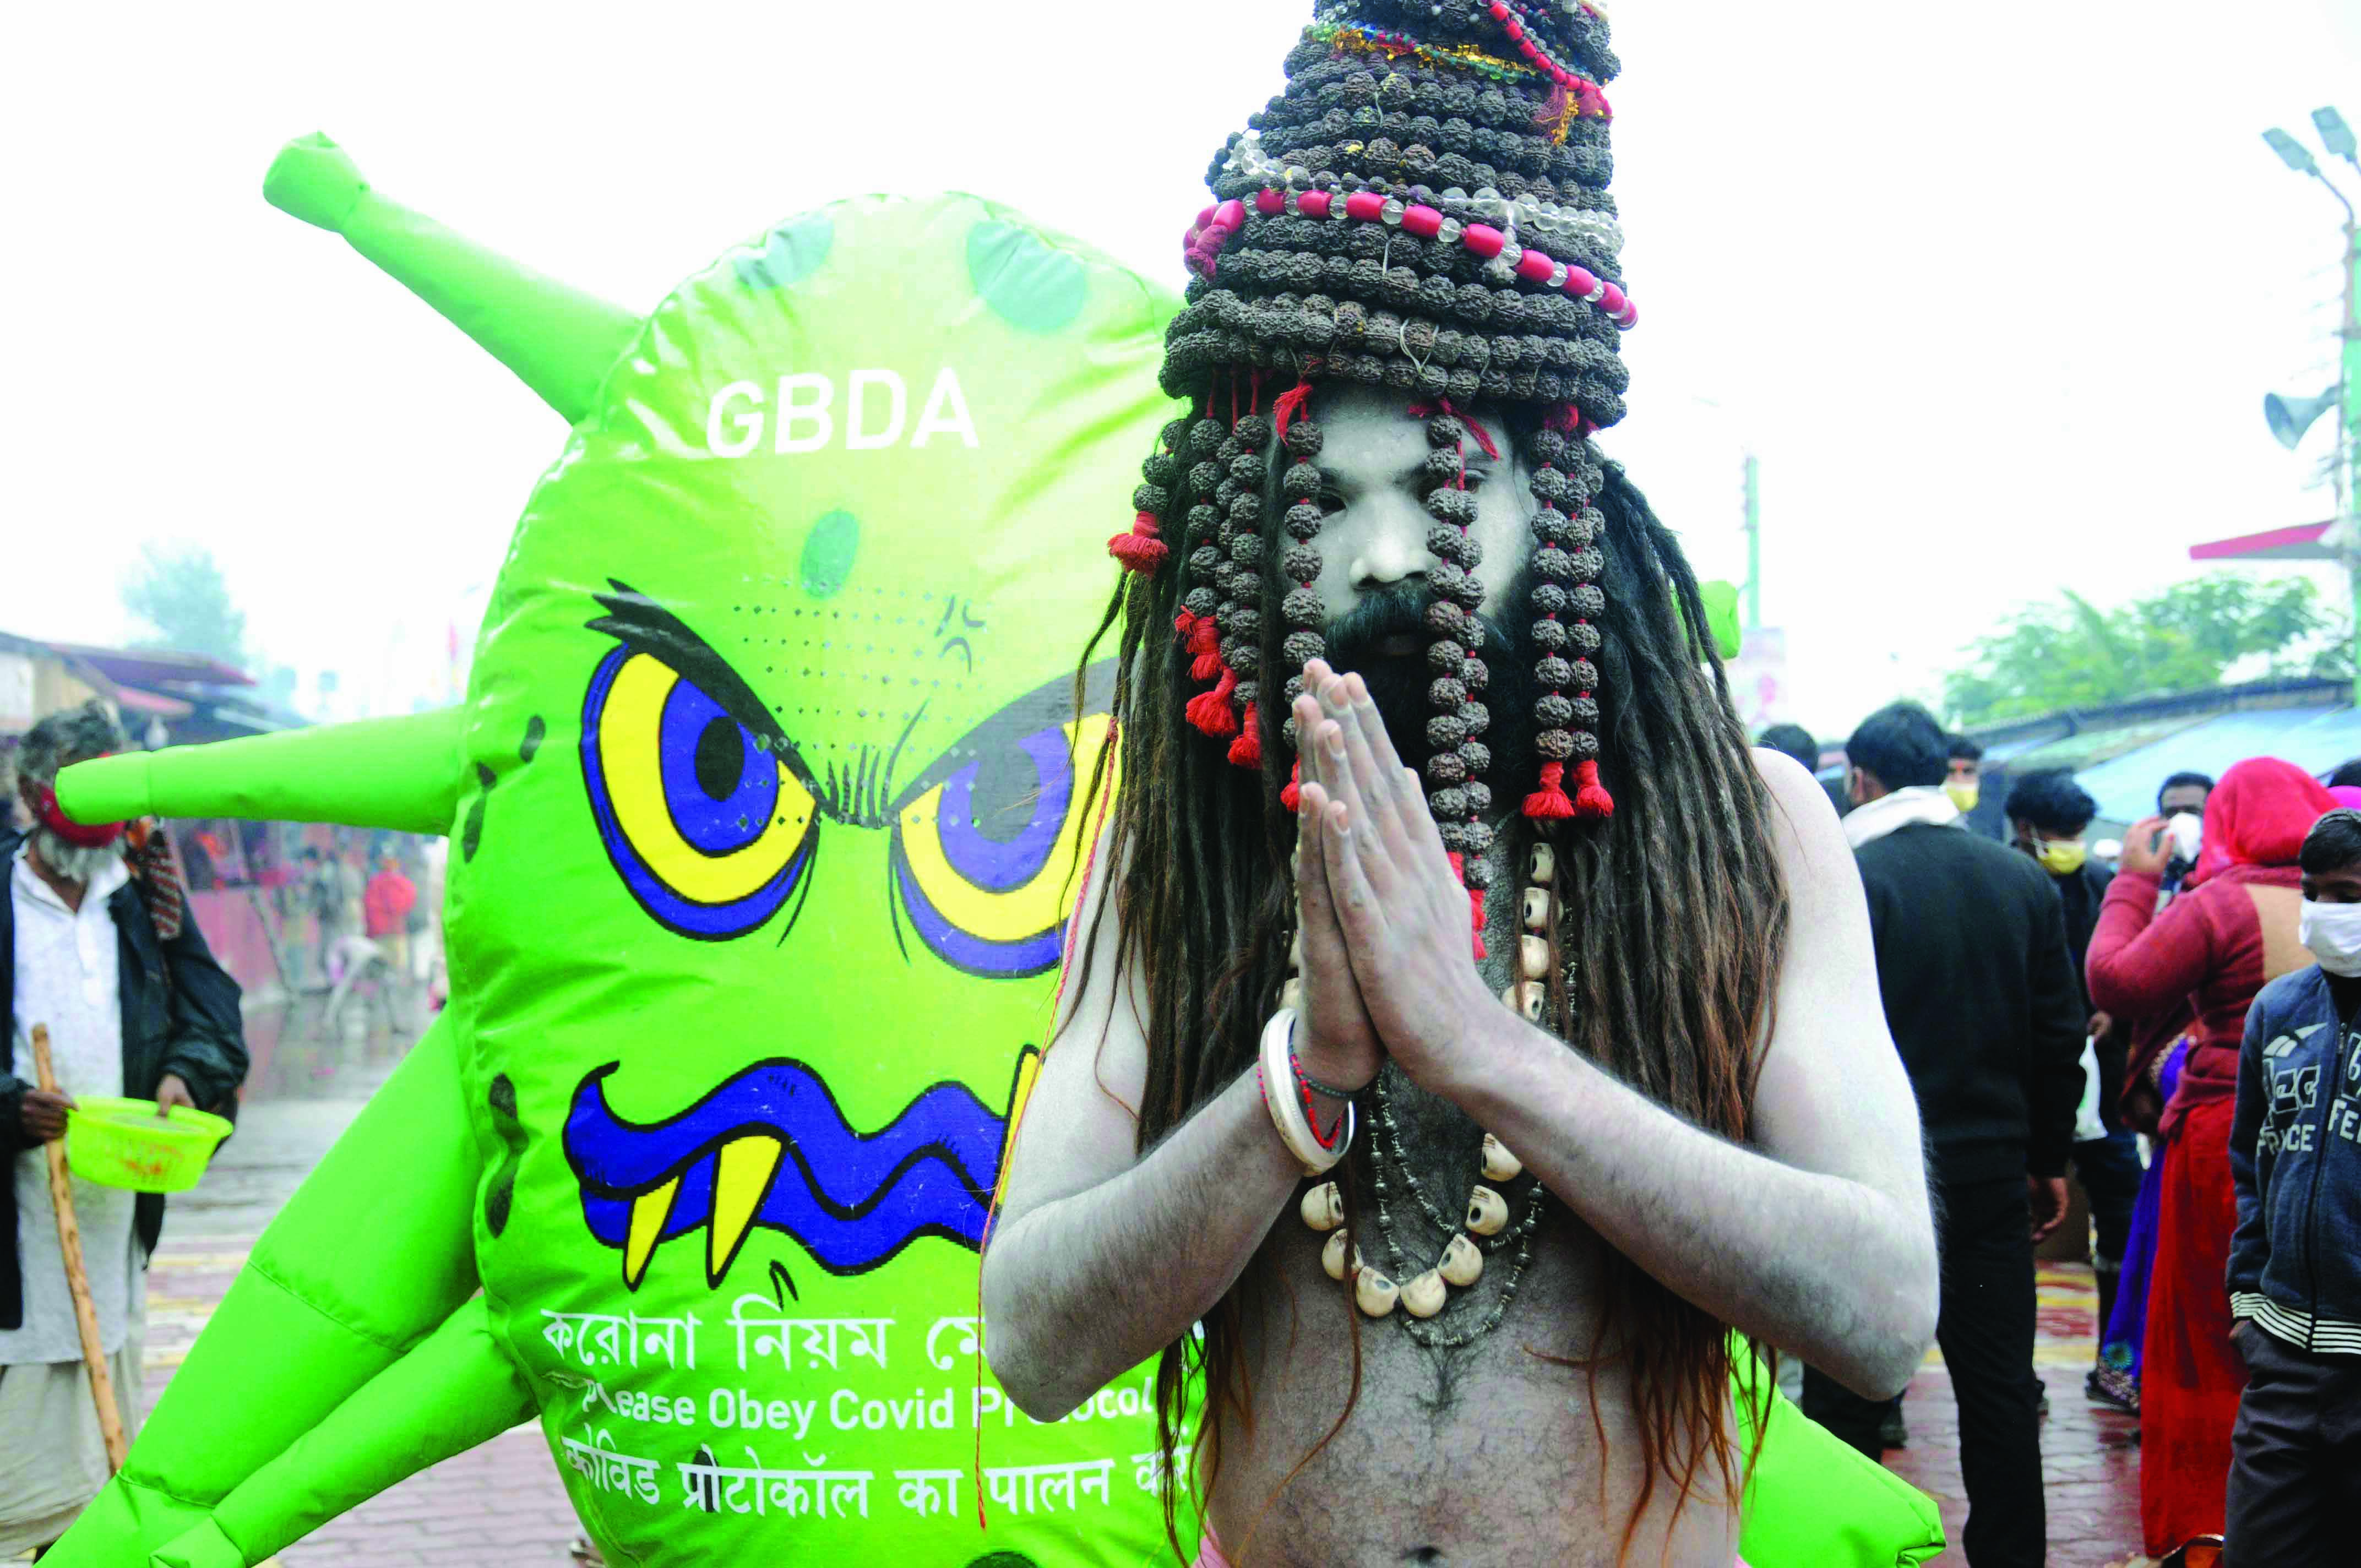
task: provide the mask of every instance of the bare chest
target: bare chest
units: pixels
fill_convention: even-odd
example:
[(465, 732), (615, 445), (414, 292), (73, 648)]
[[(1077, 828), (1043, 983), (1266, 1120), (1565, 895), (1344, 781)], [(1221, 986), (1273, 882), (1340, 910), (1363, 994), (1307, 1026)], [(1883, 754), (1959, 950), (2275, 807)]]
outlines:
[(1532, 1255), (1514, 1301), (1495, 1328), (1461, 1348), (1422, 1345), (1399, 1319), (1362, 1320), (1318, 1263), (1318, 1240), (1290, 1215), (1275, 1229), (1252, 1266), (1258, 1288), (1246, 1331), (1253, 1422), (1217, 1421), (1220, 1464), (1211, 1500), (1212, 1518), (1235, 1563), (1295, 1565), (1432, 1564), (1438, 1568), (1607, 1568), (1620, 1562), (1727, 1568), (1736, 1550), (1737, 1511), (1714, 1471), (1684, 1507), (1662, 1479), (1641, 1507), (1650, 1468), (1629, 1377), (1598, 1335), (1604, 1244), (1563, 1208), (1553, 1206), (1532, 1237)]

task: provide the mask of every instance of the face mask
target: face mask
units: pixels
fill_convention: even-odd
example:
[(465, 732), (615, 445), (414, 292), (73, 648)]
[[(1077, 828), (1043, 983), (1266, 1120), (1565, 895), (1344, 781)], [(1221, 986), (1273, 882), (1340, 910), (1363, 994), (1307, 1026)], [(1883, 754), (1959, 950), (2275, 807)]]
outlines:
[(2044, 839), (2037, 840), (2035, 850), (2035, 858), (2054, 875), (2064, 876), (2072, 874), (2082, 868), (2087, 859), (2087, 846), (2079, 839)]
[(2170, 817), (2167, 825), (2179, 861), (2193, 865), (2197, 860), (2202, 843), (2202, 818), (2193, 813), (2182, 812)]
[(46, 782), (27, 780), (30, 801), (37, 820), (66, 843), (78, 848), (100, 848), (113, 843), (125, 830), (126, 824), (123, 822), (92, 825), (80, 824), (66, 817), (58, 805), (53, 787)]
[(1963, 815), (1972, 813), (1980, 801), (1980, 785), (1979, 782), (1952, 780), (1946, 783), (1943, 787), (1948, 796)]
[(2361, 904), (2323, 904), (2307, 900), (2302, 903), (2300, 922), (2300, 940), (2327, 973), (2347, 978), (2361, 977)]

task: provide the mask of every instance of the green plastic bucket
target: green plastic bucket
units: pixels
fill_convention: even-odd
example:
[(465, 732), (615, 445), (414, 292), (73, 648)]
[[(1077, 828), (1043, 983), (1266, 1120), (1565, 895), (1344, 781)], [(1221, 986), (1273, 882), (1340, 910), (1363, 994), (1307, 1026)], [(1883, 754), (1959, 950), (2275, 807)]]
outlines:
[(130, 1098), (79, 1097), (68, 1118), (66, 1146), (69, 1167), (75, 1175), (96, 1184), (148, 1192), (181, 1191), (196, 1186), (214, 1148), (233, 1127), (224, 1117), (185, 1107), (173, 1107), (167, 1121), (159, 1119), (154, 1101)]

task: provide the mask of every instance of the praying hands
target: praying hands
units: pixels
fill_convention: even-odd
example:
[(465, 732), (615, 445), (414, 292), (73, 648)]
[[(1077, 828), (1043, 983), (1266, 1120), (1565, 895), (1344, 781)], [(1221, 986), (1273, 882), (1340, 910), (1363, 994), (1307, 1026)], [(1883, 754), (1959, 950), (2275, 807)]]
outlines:
[(1374, 1074), (1379, 1047), (1415, 1080), (1441, 1091), (1437, 1069), (1451, 1058), (1475, 1022), (1500, 1011), (1471, 957), (1469, 895), (1450, 862), (1415, 773), (1402, 764), (1359, 674), (1338, 675), (1317, 658), (1304, 667), (1304, 691), (1292, 707), (1302, 760), (1298, 861), (1304, 1036), (1298, 1056), (1316, 1077), (1325, 1066), (1354, 1085)]

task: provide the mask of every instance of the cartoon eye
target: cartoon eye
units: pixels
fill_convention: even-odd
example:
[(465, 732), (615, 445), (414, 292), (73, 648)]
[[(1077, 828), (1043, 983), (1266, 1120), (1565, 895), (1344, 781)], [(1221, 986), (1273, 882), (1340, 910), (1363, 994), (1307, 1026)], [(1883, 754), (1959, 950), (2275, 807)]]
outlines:
[(812, 858), (818, 817), (814, 796), (780, 757), (705, 691), (654, 655), (624, 645), (610, 652), (595, 672), (586, 697), (582, 735), (583, 762), (600, 836), (617, 871), (652, 916), (685, 936), (709, 940), (730, 939), (754, 929), (775, 914), (796, 886)]
[(1086, 816), (1081, 799), (1111, 729), (1110, 715), (1099, 713), (1000, 740), (990, 724), (960, 752), (973, 759), (909, 800), (895, 817), (895, 871), (912, 925), (928, 948), (960, 970), (984, 976), (1014, 978), (1043, 971), (1057, 963)]

